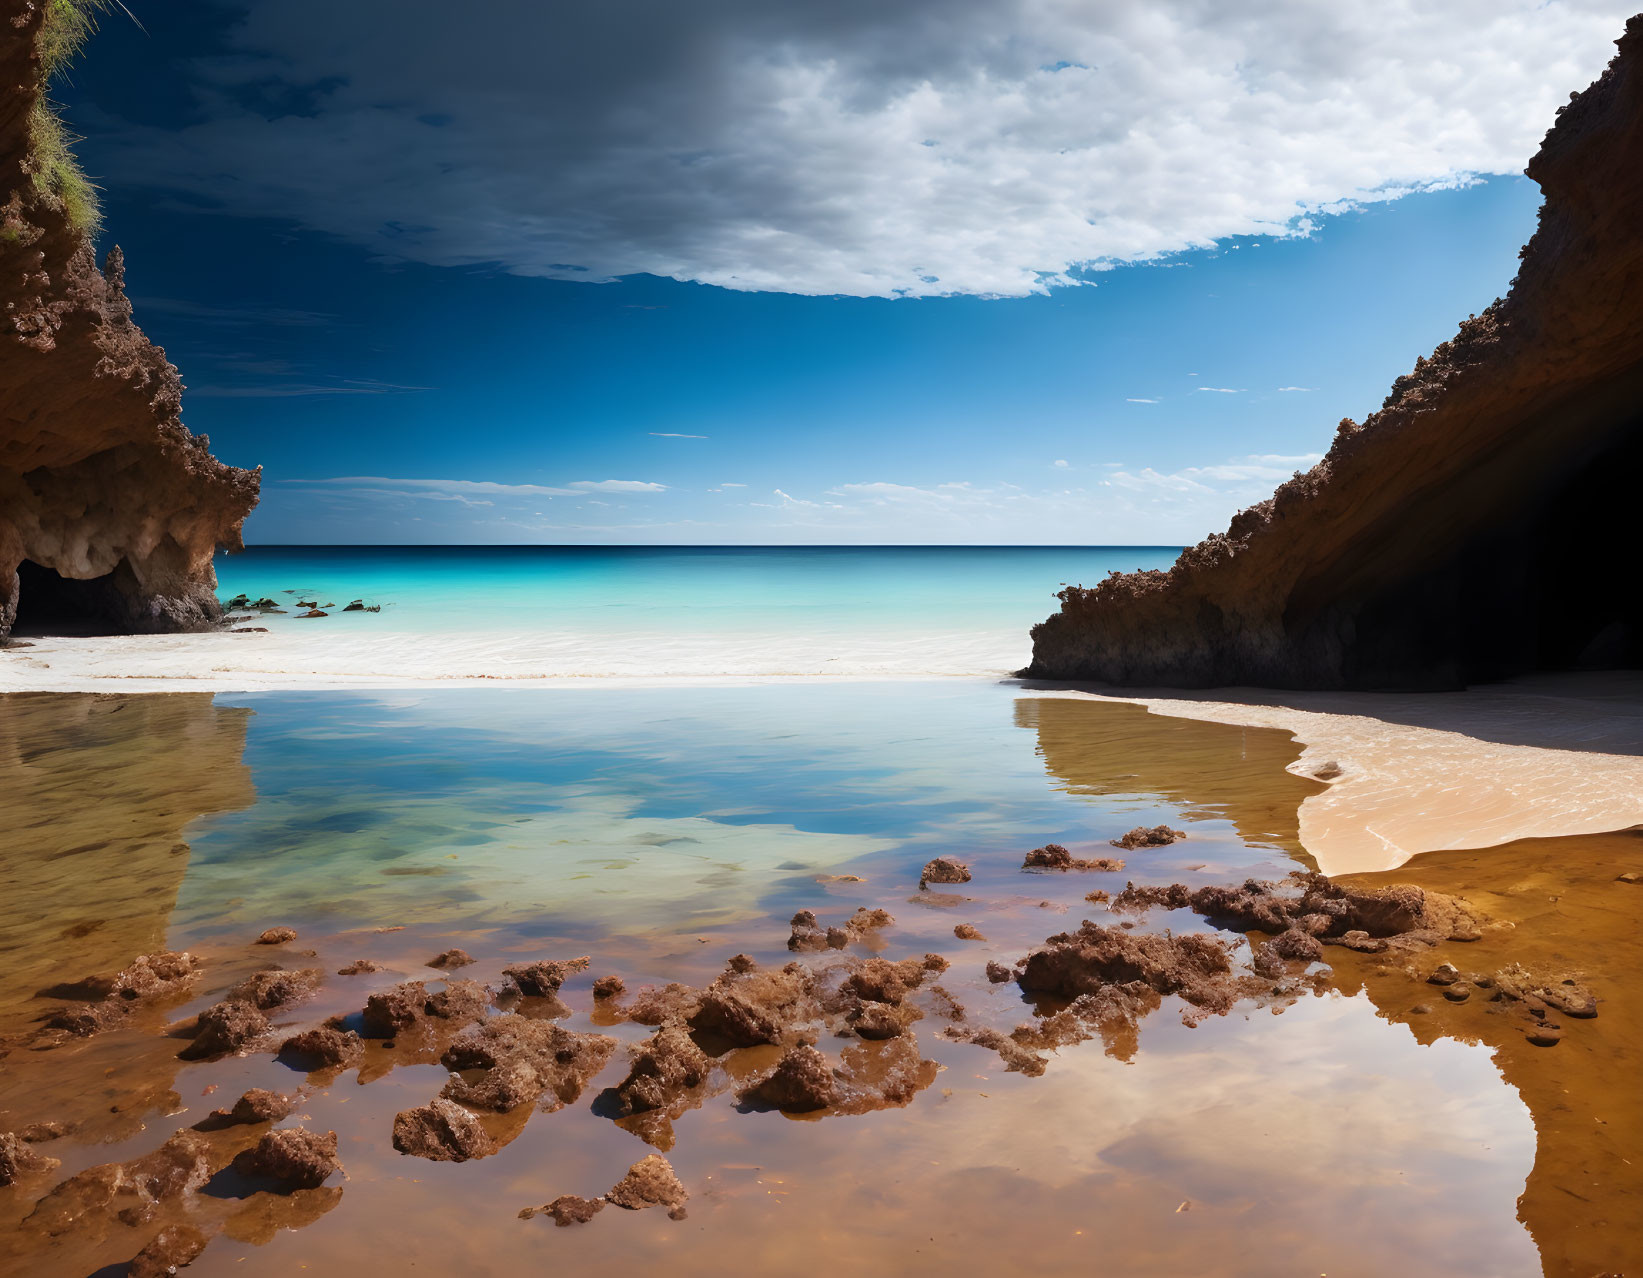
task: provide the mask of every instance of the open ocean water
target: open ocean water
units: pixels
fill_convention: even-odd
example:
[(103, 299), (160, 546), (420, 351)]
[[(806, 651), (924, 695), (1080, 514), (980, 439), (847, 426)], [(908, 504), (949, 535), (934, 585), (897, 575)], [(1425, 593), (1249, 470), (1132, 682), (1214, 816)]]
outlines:
[[(1169, 567), (1176, 547), (259, 547), (219, 559), (220, 597), (272, 598), (291, 611), (257, 616), (278, 640), (241, 646), (253, 650), (292, 641), (354, 656), (358, 673), (472, 677), (485, 675), (598, 676), (874, 674), (998, 674), (1021, 667), (1030, 655), (1029, 627), (1056, 609), (1055, 592), (1067, 584), (1092, 584), (1113, 571)], [(335, 605), (324, 619), (299, 619), (297, 602)], [(382, 608), (380, 613), (341, 613), (355, 598)]]

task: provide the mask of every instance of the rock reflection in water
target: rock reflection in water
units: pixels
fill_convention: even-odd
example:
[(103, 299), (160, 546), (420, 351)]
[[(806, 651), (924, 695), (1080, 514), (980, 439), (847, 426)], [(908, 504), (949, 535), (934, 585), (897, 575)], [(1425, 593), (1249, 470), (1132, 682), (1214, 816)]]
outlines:
[(123, 967), (137, 955), (163, 948), (166, 931), (190, 858), (184, 829), (202, 815), (249, 807), (256, 796), (243, 758), (249, 709), (215, 706), (211, 695), (117, 696), (86, 694), (0, 694), (0, 788), (5, 816), (5, 854), (0, 859), (0, 959), (7, 977), (0, 985), (0, 1029), (36, 989), (64, 978)]
[[(596, 755), (545, 782), (510, 776), (508, 803), (535, 792), (544, 833), (554, 831), (556, 786), (604, 799), (618, 837), (688, 827), (701, 842), (690, 893), (736, 892), (709, 928), (655, 910), (654, 884), (636, 883), (626, 921), (627, 873), (571, 882), (554, 921), (510, 919), (498, 888), (448, 898), (439, 878), (426, 880), (441, 909), (408, 909), (403, 927), (281, 908), (325, 894), (326, 857), (306, 854), (267, 880), (256, 910), (195, 886), (194, 920), (226, 905), (216, 931), (182, 938), (206, 964), (189, 1002), (160, 1017), (133, 1016), (105, 1035), (7, 1059), (0, 1087), (0, 1129), (54, 1116), (86, 1126), (43, 1147), (64, 1166), (0, 1207), (0, 1235), (34, 1248), (20, 1218), (54, 1183), (96, 1164), (141, 1158), (253, 1087), (303, 1096), (285, 1123), (337, 1134), (347, 1193), (299, 1212), (290, 1199), (201, 1197), (191, 1209), (213, 1235), (190, 1274), (376, 1271), (387, 1239), (431, 1272), (513, 1275), (553, 1266), (589, 1274), (842, 1266), (867, 1274), (1055, 1271), (1381, 1274), (1535, 1273), (1533, 1246), (1511, 1215), (1534, 1145), (1525, 1111), (1480, 1050), (1448, 1039), (1426, 1048), (1379, 1021), (1369, 998), (1305, 995), (1278, 1016), (1251, 1003), (1187, 1029), (1173, 1004), (1142, 1022), (1130, 1064), (1092, 1043), (1051, 1049), (1039, 1078), (1006, 1071), (995, 1052), (941, 1035), (948, 1024), (1012, 1027), (1034, 1014), (1019, 988), (986, 977), (1086, 917), (1126, 922), (1084, 901), (1093, 887), (1275, 872), (1281, 801), (1310, 785), (1281, 770), (1297, 753), (1283, 735), (1224, 730), (1149, 744), (1143, 715), (1120, 706), (1126, 748), (1097, 750), (1100, 781), (1047, 787), (1029, 735), (1014, 727), (998, 688), (758, 690), (762, 717), (737, 718), (746, 691), (689, 690), (722, 747), (710, 758), (659, 721), (678, 691), (625, 699), (587, 692), (530, 699), (535, 736), (513, 734), (503, 748), (510, 759), (598, 720), (612, 742), (643, 734), (654, 754), (601, 774)], [(442, 1036), (364, 1037), (357, 1060), (309, 1074), (314, 1061), (277, 1058), (278, 1043), (333, 1019), (357, 1029), (370, 996), (447, 978), (427, 962), (456, 946), (475, 959), (452, 978), (493, 987), (541, 960), (591, 955), (538, 1010), (567, 1030), (641, 1045), (655, 1030), (628, 1017), (673, 982), (702, 992), (744, 953), (763, 971), (838, 966), (865, 979), (817, 1025), (816, 1049), (860, 1081), (901, 1051), (918, 1070), (890, 1108), (772, 1109), (758, 1089), (797, 1040), (723, 1049), (705, 1080), (688, 1071), (626, 1118), (612, 1097), (637, 1094), (630, 1052), (618, 1049), (572, 1102), (479, 1114), (487, 1155), (457, 1163), (396, 1151), (395, 1118), (426, 1106), (451, 1084)], [(179, 1063), (187, 1037), (165, 1037), (269, 962), (325, 973), (310, 1000), (269, 1009), (270, 1035), (247, 1054)], [(606, 1191), (658, 1145), (690, 1195), (687, 1221), (660, 1211), (608, 1212), (576, 1229), (518, 1217), (519, 1209)], [(287, 717), (303, 731), (269, 735), (269, 713), (255, 720), (259, 786), (317, 740), (340, 741), (359, 727), (362, 701), (309, 699)], [(168, 1217), (163, 1211), (139, 1227), (119, 1222), (97, 1243), (64, 1235), (47, 1251), (13, 1251), (24, 1272), (85, 1272), (132, 1257)], [(1027, 852), (1056, 841), (1086, 860), (1140, 820), (1185, 828), (1182, 842), (1133, 852), (1126, 872), (1024, 869)], [(309, 765), (274, 801), (277, 813), (359, 807), (358, 773)], [(218, 888), (252, 882), (266, 799), (246, 817), (213, 824)], [(767, 829), (784, 849), (818, 838), (859, 852), (842, 875), (835, 857), (733, 863)], [(888, 1003), (877, 959), (934, 953), (953, 966)], [(1149, 756), (1183, 753), (1207, 773), (1205, 800), (1147, 775), (1114, 781)], [(559, 869), (522, 852), (502, 867), (528, 904)], [(972, 866), (972, 880), (918, 892), (919, 866), (950, 851)], [(1229, 785), (1251, 752), (1273, 758), (1273, 799)], [(485, 734), (474, 726), (461, 741), (460, 782), (489, 766)], [(417, 732), (425, 712), (413, 705), (379, 713), (385, 737)], [(581, 802), (557, 833), (596, 842), (595, 803)], [(221, 1155), (255, 1142), (264, 1126), (206, 1132)], [(446, 858), (444, 842), (399, 848), (387, 868)], [(301, 936), (276, 952), (253, 942), (264, 926), (291, 921)], [(827, 733), (831, 755), (814, 773), (781, 765), (809, 750)], [(790, 951), (791, 938), (838, 931), (844, 950)], [(603, 897), (572, 934), (555, 931), (571, 903)], [(396, 878), (378, 911), (401, 908), (418, 879)], [(758, 795), (724, 756), (763, 766)], [(1140, 930), (1201, 925), (1165, 914), (1136, 921)], [(613, 975), (628, 992), (596, 1000), (593, 981)], [(654, 799), (664, 757), (672, 800)], [(654, 805), (639, 818), (620, 786)], [(763, 735), (773, 714), (792, 746)], [(487, 792), (474, 792), (470, 815), (483, 820)], [(352, 892), (365, 877), (339, 861)], [(986, 940), (955, 937), (960, 919)]]
[[(1614, 1084), (1643, 1068), (1643, 888), (1620, 877), (1643, 872), (1643, 830), (1556, 839), (1531, 839), (1480, 850), (1424, 853), (1394, 871), (1336, 877), (1338, 885), (1371, 890), (1407, 883), (1466, 899), (1496, 924), (1471, 939), (1451, 939), (1424, 953), (1327, 951), (1330, 986), (1346, 994), (1367, 994), (1383, 1017), (1406, 1026), (1418, 1042), (1433, 1046), (1446, 1039), (1488, 1046), (1502, 1075), (1528, 1104), (1538, 1134), (1537, 1153), (1518, 1211), (1540, 1248), (1543, 1272), (1551, 1278), (1590, 1278), (1594, 1273), (1643, 1271), (1643, 1169), (1633, 1156), (1643, 1145), (1643, 1100), (1635, 1087)], [(1214, 745), (1213, 725), (1181, 720), (1172, 726), (1136, 706), (1141, 715), (1096, 713), (1077, 701), (1047, 698), (1017, 704), (1017, 721), (1036, 727), (1046, 767), (1075, 792), (1110, 793), (1124, 783), (1179, 796), (1182, 803), (1221, 805), (1247, 839), (1262, 824), (1277, 832), (1279, 846), (1291, 847), (1299, 798), (1317, 787), (1283, 774), (1273, 733), (1253, 733), (1259, 766), (1247, 772)], [(1465, 974), (1488, 974), (1513, 964), (1549, 980), (1577, 979), (1600, 994), (1599, 1015), (1547, 1048), (1531, 1042), (1516, 1002), (1479, 989), (1477, 998), (1448, 999), (1424, 977), (1446, 961)]]

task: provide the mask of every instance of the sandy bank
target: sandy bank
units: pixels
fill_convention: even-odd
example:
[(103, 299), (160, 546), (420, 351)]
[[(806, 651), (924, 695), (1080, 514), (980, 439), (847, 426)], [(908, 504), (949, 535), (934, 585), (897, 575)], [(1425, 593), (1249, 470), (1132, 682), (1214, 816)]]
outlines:
[(1326, 790), (1303, 800), (1300, 809), (1300, 840), (1324, 872), (1332, 874), (1390, 869), (1428, 851), (1496, 846), (1519, 839), (1601, 833), (1643, 823), (1643, 675), (1628, 672), (1542, 677), (1451, 693), (1398, 694), (1276, 692), (1249, 690), (1112, 696), (1062, 690), (1045, 694), (1140, 704), (1157, 714), (1292, 732), (1304, 749), (1290, 771), (1329, 782)]
[(726, 680), (844, 677), (866, 679), (1005, 675), (1023, 664), (1027, 641), (1018, 630), (874, 634), (847, 628), (796, 635), (791, 632), (496, 630), (448, 633), (397, 631), (366, 623), (339, 627), (279, 619), (268, 632), (86, 637), (34, 637), (0, 651), (0, 692), (173, 691), (247, 692), (271, 690), (381, 688), (554, 682)]

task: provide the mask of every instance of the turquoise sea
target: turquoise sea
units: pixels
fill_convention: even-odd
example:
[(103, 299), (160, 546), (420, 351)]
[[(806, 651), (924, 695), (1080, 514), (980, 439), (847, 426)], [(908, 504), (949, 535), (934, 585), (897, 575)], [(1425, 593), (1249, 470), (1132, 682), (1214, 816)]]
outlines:
[(1064, 584), (1092, 584), (1111, 571), (1169, 567), (1179, 547), (810, 547), (258, 546), (217, 560), (221, 594), (290, 599), (294, 593), (340, 604), (358, 597), (380, 605), (396, 629), (459, 630), (482, 624), (582, 627), (628, 632), (653, 627), (682, 627), (698, 632), (756, 629), (914, 632), (933, 629), (981, 631), (1029, 626), (1057, 607), (1054, 594)]
[[(240, 609), (237, 634), (51, 640), (4, 671), (9, 690), (85, 688), (114, 673), (142, 689), (376, 686), (431, 680), (659, 678), (998, 676), (1019, 669), (1030, 659), (1030, 627), (1057, 609), (1056, 592), (1067, 584), (1091, 584), (1116, 571), (1168, 567), (1180, 551), (1175, 547), (393, 547), (261, 546), (218, 558), (219, 597), (273, 600), (278, 609)], [(305, 617), (307, 603), (318, 604), (325, 617)], [(345, 611), (357, 599), (367, 610)]]

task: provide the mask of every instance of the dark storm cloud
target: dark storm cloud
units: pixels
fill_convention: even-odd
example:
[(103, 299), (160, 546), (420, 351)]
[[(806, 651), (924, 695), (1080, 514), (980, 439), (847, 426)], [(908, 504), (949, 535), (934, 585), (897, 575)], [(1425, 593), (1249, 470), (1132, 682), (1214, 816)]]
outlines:
[(121, 132), (109, 181), (167, 187), (235, 214), (284, 217), (394, 259), (589, 280), (643, 271), (737, 288), (865, 295), (1032, 292), (1085, 265), (1142, 259), (1240, 234), (1295, 233), (1310, 212), (1521, 168), (1559, 100), (1599, 70), (1633, 0), (1469, 0), (1348, 7), (1296, 0), (1230, 4), (1201, 0), (915, 0), (803, 4), (754, 1), (452, 4), (421, 0), (285, 0), (247, 8), (222, 54), (192, 63), (199, 109), (185, 127), (130, 126)]

